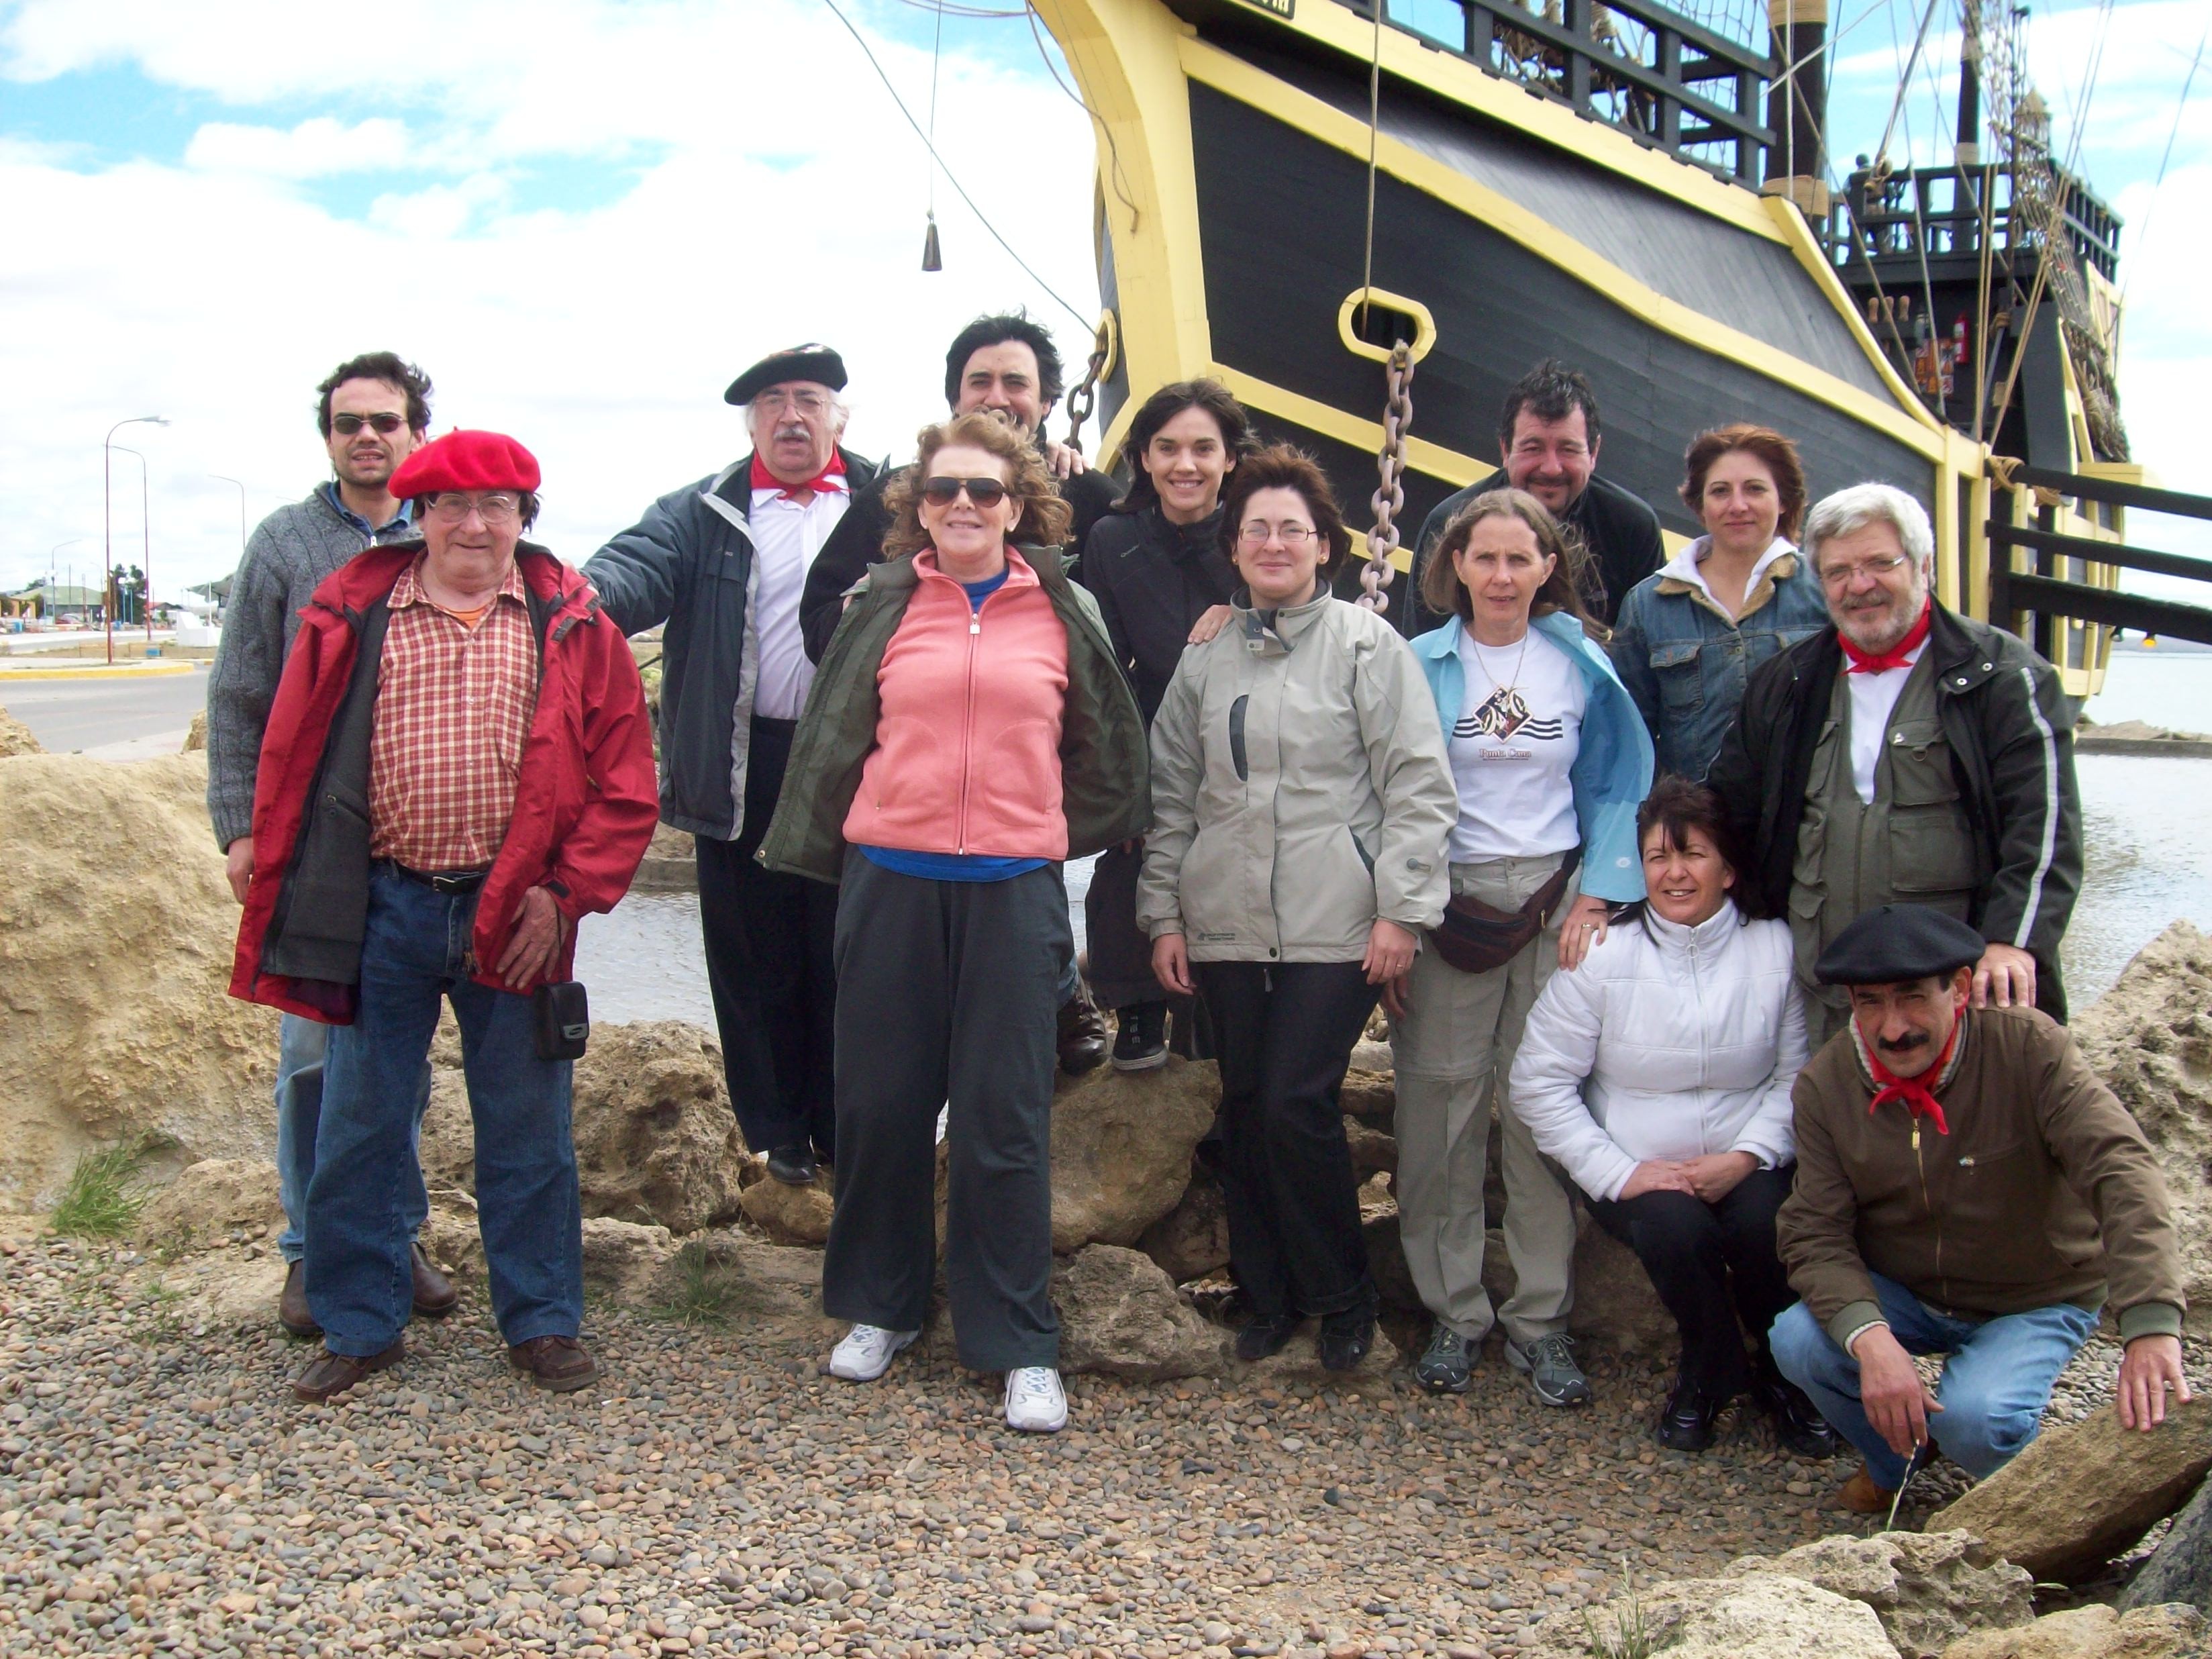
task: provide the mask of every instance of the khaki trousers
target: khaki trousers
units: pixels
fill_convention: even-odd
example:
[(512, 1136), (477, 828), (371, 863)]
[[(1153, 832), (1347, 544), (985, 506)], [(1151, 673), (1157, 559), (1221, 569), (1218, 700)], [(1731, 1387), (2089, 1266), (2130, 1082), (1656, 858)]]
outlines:
[[(1477, 1342), (1501, 1319), (1510, 1340), (1522, 1346), (1565, 1330), (1572, 1302), (1571, 1264), (1577, 1231), (1571, 1196), (1516, 1115), (1504, 1109), (1507, 1082), (1530, 1008), (1558, 963), (1559, 927), (1579, 888), (1571, 880), (1544, 931), (1514, 959), (1484, 975), (1467, 975), (1445, 964), (1428, 941), (1415, 957), (1406, 1018), (1392, 1024), (1398, 1169), (1395, 1182), (1402, 1246), (1416, 1290), (1436, 1319)], [(1502, 1231), (1516, 1288), (1495, 1315), (1482, 1281), (1486, 1218), (1483, 1195), (1492, 1092), (1501, 1110), (1503, 1181), (1508, 1196)], [(1501, 908), (1516, 908), (1559, 867), (1559, 854), (1452, 865), (1452, 889)]]

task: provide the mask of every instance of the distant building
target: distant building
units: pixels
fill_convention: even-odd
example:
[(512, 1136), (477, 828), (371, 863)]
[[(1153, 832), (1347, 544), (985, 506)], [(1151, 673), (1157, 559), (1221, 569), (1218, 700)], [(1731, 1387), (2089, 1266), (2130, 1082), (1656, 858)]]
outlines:
[(46, 618), (74, 617), (88, 623), (100, 615), (102, 599), (100, 588), (59, 585), (50, 587), (41, 580), (14, 593), (0, 593), (0, 618)]

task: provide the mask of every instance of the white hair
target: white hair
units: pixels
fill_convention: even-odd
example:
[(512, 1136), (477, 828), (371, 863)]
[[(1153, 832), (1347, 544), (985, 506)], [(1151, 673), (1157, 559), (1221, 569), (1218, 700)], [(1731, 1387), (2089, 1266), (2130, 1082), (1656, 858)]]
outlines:
[(1875, 523), (1886, 523), (1893, 529), (1904, 551), (1924, 574), (1931, 573), (1935, 550), (1932, 526), (1926, 512), (1914, 497), (1891, 484), (1864, 482), (1832, 493), (1818, 501), (1808, 514), (1800, 539), (1804, 553), (1816, 575), (1820, 572), (1820, 548), (1827, 541), (1851, 534)]

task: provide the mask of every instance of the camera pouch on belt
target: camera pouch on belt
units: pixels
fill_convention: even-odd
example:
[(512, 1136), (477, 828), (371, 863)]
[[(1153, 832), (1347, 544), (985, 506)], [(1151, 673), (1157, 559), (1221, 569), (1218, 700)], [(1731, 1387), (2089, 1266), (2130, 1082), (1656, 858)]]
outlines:
[(1504, 911), (1467, 895), (1454, 895), (1442, 921), (1431, 935), (1431, 944), (1446, 964), (1460, 971), (1474, 974), (1486, 973), (1509, 962), (1540, 933), (1580, 863), (1579, 848), (1567, 854), (1559, 868), (1517, 911)]
[(586, 986), (580, 981), (542, 983), (533, 994), (537, 1056), (544, 1060), (574, 1060), (586, 1054), (590, 1028)]

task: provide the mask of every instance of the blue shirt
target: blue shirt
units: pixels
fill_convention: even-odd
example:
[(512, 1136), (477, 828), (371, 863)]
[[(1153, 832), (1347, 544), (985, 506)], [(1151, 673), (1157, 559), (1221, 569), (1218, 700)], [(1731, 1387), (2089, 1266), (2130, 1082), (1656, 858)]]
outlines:
[[(1007, 880), (1045, 866), (1046, 859), (935, 853), (864, 846), (859, 849), (870, 861), (894, 872), (927, 879), (979, 883)], [(977, 614), (987, 598), (1004, 586), (1010, 571), (1003, 567), (996, 575), (975, 582), (961, 584)]]
[(408, 526), (411, 521), (411, 501), (402, 501), (394, 517), (383, 526), (374, 526), (347, 507), (338, 491), (335, 479), (324, 482), (321, 489), (325, 498), (341, 519), (363, 536), (365, 544), (372, 544), (397, 526)]

